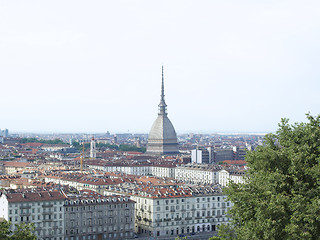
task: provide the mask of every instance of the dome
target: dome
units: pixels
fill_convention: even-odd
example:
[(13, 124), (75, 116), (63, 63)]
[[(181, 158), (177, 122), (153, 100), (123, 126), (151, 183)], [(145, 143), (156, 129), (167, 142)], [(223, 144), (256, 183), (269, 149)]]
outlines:
[(154, 122), (149, 133), (149, 135), (148, 139), (151, 140), (162, 140), (160, 139), (167, 140), (173, 140), (176, 142), (177, 142), (177, 138), (175, 130), (172, 123), (171, 122), (167, 116), (163, 115), (159, 115)]

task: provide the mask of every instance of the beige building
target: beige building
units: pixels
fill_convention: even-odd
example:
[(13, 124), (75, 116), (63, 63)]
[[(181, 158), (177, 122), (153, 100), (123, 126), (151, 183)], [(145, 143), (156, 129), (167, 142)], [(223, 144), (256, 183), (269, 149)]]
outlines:
[(28, 167), (29, 163), (23, 162), (12, 161), (8, 161), (3, 163), (3, 169), (5, 174), (11, 175), (15, 174), (19, 171), (25, 170)]

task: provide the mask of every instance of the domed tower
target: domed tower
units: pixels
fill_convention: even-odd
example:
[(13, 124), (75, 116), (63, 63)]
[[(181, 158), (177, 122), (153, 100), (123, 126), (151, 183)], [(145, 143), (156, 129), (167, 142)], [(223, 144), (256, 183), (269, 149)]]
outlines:
[(147, 154), (163, 155), (166, 154), (175, 154), (179, 153), (178, 149), (177, 136), (173, 125), (169, 119), (167, 115), (166, 108), (167, 106), (165, 102), (164, 96), (164, 84), (163, 65), (162, 68), (162, 77), (161, 94), (161, 98), (159, 106), (158, 104), (159, 110), (158, 117), (154, 122), (152, 126), (148, 137)]

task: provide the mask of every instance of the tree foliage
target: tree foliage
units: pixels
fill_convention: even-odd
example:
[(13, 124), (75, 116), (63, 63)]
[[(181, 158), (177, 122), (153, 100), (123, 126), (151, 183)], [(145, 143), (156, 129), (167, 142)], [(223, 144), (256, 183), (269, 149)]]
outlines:
[[(101, 149), (103, 148), (108, 149), (112, 149), (122, 151), (133, 151), (140, 152), (144, 153), (146, 150), (146, 148), (142, 147), (138, 147), (133, 145), (121, 144), (120, 145), (112, 144), (97, 143), (96, 146), (96, 148)], [(72, 143), (73, 147), (74, 147), (80, 151), (84, 150), (83, 149), (83, 145), (76, 141), (73, 141)], [(85, 143), (84, 145), (85, 151), (90, 149), (90, 143)]]
[(47, 140), (43, 139), (31, 138), (21, 138), (20, 141), (20, 143), (32, 143), (34, 142), (48, 144), (67, 144), (64, 142), (60, 139)]
[(289, 124), (288, 119), (282, 119), (278, 131), (274, 134), (270, 134), (266, 135), (264, 145), (257, 148), (256, 151), (248, 152), (246, 159), (249, 168), (247, 182), (244, 184), (236, 184), (232, 183), (226, 190), (228, 197), (234, 204), (230, 212), (233, 223), (233, 228), (224, 228), (219, 233), (220, 236), (230, 231), (234, 232), (236, 236), (222, 237), (222, 239), (319, 239), (320, 233), (320, 116), (315, 116), (307, 115), (308, 123), (301, 123)]
[(0, 224), (0, 239), (3, 240), (36, 240), (37, 238), (35, 234), (34, 233), (35, 229), (33, 224), (28, 224), (24, 223), (18, 224), (15, 225), (15, 231), (11, 231), (10, 229), (11, 223), (7, 221), (1, 221)]

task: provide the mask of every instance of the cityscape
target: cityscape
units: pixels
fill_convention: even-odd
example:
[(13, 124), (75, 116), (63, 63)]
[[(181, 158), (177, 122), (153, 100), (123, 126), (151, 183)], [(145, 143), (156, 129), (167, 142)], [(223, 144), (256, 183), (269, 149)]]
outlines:
[(197, 2), (184, 0), (142, 1), (125, 0), (115, 1), (19, 1), (0, 1), (0, 68), (1, 94), (0, 143), (0, 240), (237, 240), (320, 239), (320, 150), (319, 77), (320, 3), (314, 0), (305, 3), (300, 0), (268, 1), (226, 1), (202, 0)]
[(161, 92), (158, 115), (152, 126), (149, 134), (98, 134), (94, 136), (83, 134), (40, 135), (10, 134), (8, 129), (1, 131), (1, 188), (2, 188), (0, 216), (13, 224), (34, 223), (36, 236), (41, 239), (125, 239), (151, 237), (159, 239), (173, 239), (177, 236), (186, 236), (206, 239), (215, 233), (219, 225), (229, 223), (228, 210), (232, 205), (222, 190), (230, 182), (243, 183), (246, 170), (245, 154), (263, 143), (263, 135), (217, 135), (188, 134), (177, 137), (174, 127), (167, 115), (167, 105), (165, 101), (164, 79), (162, 66)]

